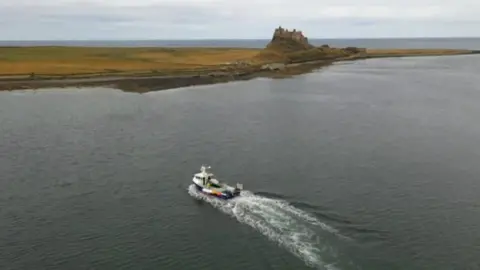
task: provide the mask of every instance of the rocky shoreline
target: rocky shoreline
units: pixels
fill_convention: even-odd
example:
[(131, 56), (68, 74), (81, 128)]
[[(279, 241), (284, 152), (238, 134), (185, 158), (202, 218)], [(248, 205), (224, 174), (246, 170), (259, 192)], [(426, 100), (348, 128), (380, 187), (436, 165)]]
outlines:
[(239, 80), (246, 80), (255, 77), (255, 74), (244, 73), (232, 74), (204, 75), (189, 75), (167, 76), (131, 76), (99, 77), (83, 78), (79, 79), (75, 78), (51, 79), (26, 79), (20, 80), (16, 79), (0, 80), (0, 90), (16, 90), (50, 88), (81, 87), (108, 87), (115, 88), (126, 91), (137, 92), (146, 92), (154, 90), (160, 90), (204, 84), (209, 84)]
[(220, 70), (198, 75), (171, 75), (161, 76), (149, 75), (107, 76), (94, 76), (78, 78), (73, 77), (51, 78), (19, 78), (12, 77), (0, 78), (0, 89), (5, 91), (48, 88), (83, 87), (106, 87), (119, 89), (124, 91), (141, 93), (145, 92), (177, 88), (199, 85), (203, 85), (246, 80), (262, 77), (271, 78), (282, 78), (310, 72), (313, 70), (324, 67), (336, 62), (361, 60), (375, 58), (384, 58), (388, 57), (392, 58), (401, 57), (437, 56), (479, 54), (480, 51), (467, 51), (462, 53), (446, 54), (417, 54), (391, 55), (387, 54), (381, 55), (359, 55), (331, 60), (320, 60), (289, 64), (277, 63), (266, 64), (253, 68), (242, 68), (228, 71)]
[(0, 79), (0, 91), (13, 90), (51, 88), (80, 87), (109, 87), (131, 92), (144, 92), (192, 86), (247, 80), (261, 77), (272, 78), (282, 78), (311, 71), (313, 69), (322, 67), (333, 62), (321, 60), (307, 63), (287, 64), (277, 63), (267, 64), (260, 67), (240, 69), (228, 71), (221, 70), (195, 75), (190, 74), (186, 75), (166, 75), (160, 76), (139, 74), (138, 76), (133, 75), (123, 76), (94, 76), (78, 78), (73, 77), (51, 78), (10, 78)]

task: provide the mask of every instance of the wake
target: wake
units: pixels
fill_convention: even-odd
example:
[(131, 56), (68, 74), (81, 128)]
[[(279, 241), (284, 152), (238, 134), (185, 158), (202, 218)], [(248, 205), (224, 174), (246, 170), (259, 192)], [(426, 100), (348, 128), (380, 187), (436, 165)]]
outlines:
[(325, 245), (320, 242), (320, 235), (315, 232), (315, 228), (334, 235), (341, 238), (348, 239), (348, 238), (340, 234), (338, 230), (320, 221), (310, 214), (292, 206), (283, 200), (268, 198), (256, 195), (248, 191), (242, 191), (241, 196), (226, 201), (211, 197), (199, 192), (192, 183), (188, 189), (189, 194), (193, 197), (207, 202), (224, 213), (236, 218), (239, 222), (249, 225), (267, 237), (271, 240), (276, 242), (304, 261), (308, 266), (315, 267), (322, 269), (338, 269), (331, 263), (327, 263), (322, 256), (332, 257), (336, 257), (331, 247)]

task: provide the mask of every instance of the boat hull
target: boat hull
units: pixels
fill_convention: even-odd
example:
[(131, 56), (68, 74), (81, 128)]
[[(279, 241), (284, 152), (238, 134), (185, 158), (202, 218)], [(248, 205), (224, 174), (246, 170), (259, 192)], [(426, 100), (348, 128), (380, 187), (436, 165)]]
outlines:
[(207, 195), (221, 199), (227, 200), (230, 199), (237, 197), (239, 194), (240, 193), (235, 193), (228, 191), (221, 192), (214, 190), (205, 188), (199, 185), (195, 184), (196, 188), (201, 192)]

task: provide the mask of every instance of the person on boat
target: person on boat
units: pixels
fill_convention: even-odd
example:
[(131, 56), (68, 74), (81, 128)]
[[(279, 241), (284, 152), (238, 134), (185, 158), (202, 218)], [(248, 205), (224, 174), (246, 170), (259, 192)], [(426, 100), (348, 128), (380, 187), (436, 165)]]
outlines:
[(208, 188), (209, 187), (211, 186), (210, 180), (212, 178), (209, 176), (207, 176), (206, 184)]

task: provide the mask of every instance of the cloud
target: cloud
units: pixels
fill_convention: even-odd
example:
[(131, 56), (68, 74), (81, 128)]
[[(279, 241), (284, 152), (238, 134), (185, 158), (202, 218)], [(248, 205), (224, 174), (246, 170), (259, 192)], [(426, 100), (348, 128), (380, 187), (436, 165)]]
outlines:
[(113, 1), (95, 0), (0, 0), (0, 39), (6, 40), (19, 39), (176, 39), (203, 38), (269, 38), (274, 27), (281, 25), (291, 28), (302, 29), (310, 38), (341, 37), (423, 36), (474, 36), (479, 34), (478, 29), (480, 25), (480, 3), (472, 0), (444, 1), (432, 0), (367, 0), (363, 1), (343, 0), (245, 0), (241, 1), (225, 0), (117, 0)]

